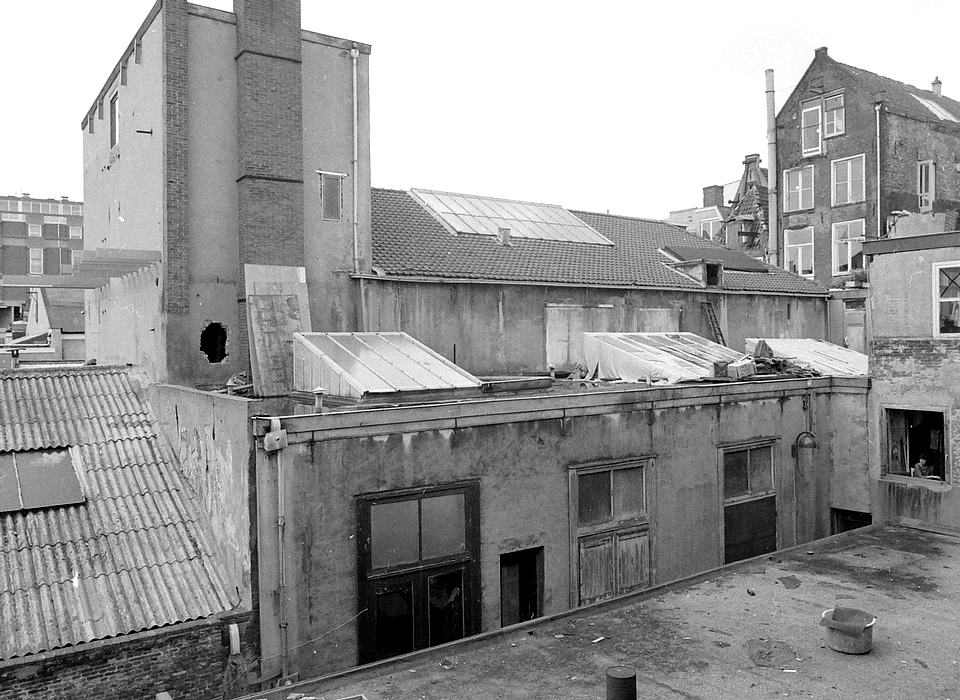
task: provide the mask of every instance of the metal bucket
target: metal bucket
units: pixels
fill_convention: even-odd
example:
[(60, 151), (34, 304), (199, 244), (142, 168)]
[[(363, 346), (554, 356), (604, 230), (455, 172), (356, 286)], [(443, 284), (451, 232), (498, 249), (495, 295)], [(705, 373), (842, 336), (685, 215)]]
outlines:
[[(865, 654), (871, 651), (873, 647), (873, 628), (876, 622), (876, 617), (862, 611), (855, 611), (871, 618), (860, 633), (853, 634), (825, 625), (827, 645), (832, 649), (839, 652), (849, 654)], [(834, 609), (828, 609), (823, 612), (821, 617), (832, 620)]]

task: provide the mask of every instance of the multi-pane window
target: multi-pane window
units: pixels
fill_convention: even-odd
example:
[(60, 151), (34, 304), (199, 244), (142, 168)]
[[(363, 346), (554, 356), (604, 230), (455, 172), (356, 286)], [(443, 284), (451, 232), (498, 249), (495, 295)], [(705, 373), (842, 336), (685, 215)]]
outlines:
[(935, 319), (935, 335), (940, 336), (946, 335), (951, 336), (960, 335), (960, 263), (955, 262), (934, 266)]
[(645, 513), (645, 487), (643, 467), (632, 467), (582, 473), (578, 474), (578, 526), (584, 527), (643, 517)]
[(813, 253), (814, 247), (813, 236), (814, 230), (812, 226), (800, 229), (784, 230), (785, 256), (785, 268), (796, 274), (806, 276), (812, 276), (814, 272)]
[(833, 206), (863, 201), (865, 197), (864, 171), (865, 163), (864, 154), (852, 157), (838, 160), (832, 162), (832, 180)]
[(918, 205), (921, 212), (927, 212), (932, 210), (934, 198), (935, 186), (935, 168), (932, 160), (921, 161), (917, 165), (917, 181)]
[(833, 224), (832, 228), (833, 250), (833, 275), (839, 275), (846, 274), (863, 267), (863, 261), (862, 246), (864, 238), (864, 219), (850, 221)]
[(819, 97), (817, 100), (804, 103), (802, 107), (802, 125), (801, 129), (802, 153), (803, 156), (815, 155), (820, 154), (822, 150), (821, 111), (821, 103)]
[(119, 101), (118, 103), (119, 94), (117, 91), (111, 98), (109, 104), (109, 124), (110, 130), (109, 135), (111, 148), (117, 144), (119, 133)]
[(770, 445), (733, 451), (725, 451), (723, 455), (724, 483), (724, 500), (761, 496), (773, 492), (772, 449)]
[(342, 212), (342, 182), (345, 176), (338, 173), (329, 173), (319, 172), (320, 182), (321, 216), (325, 220), (333, 220), (337, 221), (341, 220)]
[(824, 116), (824, 136), (828, 137), (843, 134), (845, 130), (845, 119), (844, 96), (842, 93), (833, 96), (825, 97), (823, 102)]
[(38, 237), (42, 236), (42, 224), (28, 224), (28, 236)]
[(34, 275), (39, 275), (43, 274), (43, 248), (29, 248), (29, 274)]
[(710, 240), (717, 240), (718, 237), (723, 226), (723, 221), (719, 219), (713, 219), (715, 220), (701, 221), (700, 224), (700, 233), (701, 237)]
[(69, 226), (69, 237), (72, 239), (77, 239), (82, 238), (83, 230), (81, 226)]
[(812, 208), (814, 204), (814, 193), (813, 186), (814, 172), (813, 165), (801, 168), (784, 171), (784, 210), (787, 212)]
[(465, 493), (453, 493), (413, 499), (375, 503), (370, 506), (370, 545), (371, 565), (373, 569), (413, 564), (422, 561), (466, 552), (465, 526), (466, 520)]

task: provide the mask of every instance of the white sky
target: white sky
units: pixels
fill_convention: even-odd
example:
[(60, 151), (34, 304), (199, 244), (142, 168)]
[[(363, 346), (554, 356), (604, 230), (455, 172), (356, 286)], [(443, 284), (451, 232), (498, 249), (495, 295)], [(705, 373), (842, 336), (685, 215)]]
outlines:
[[(820, 46), (827, 46), (835, 59), (925, 88), (939, 74), (945, 94), (960, 98), (960, 66), (950, 30), (960, 25), (960, 2), (931, 0), (815, 3), (653, 2), (537, 0), (467, 2), (447, 0), (302, 0), (303, 28), (371, 44), (372, 178), (374, 186), (402, 188), (419, 187), (560, 204), (570, 208), (661, 218), (671, 210), (700, 205), (703, 185), (726, 183), (739, 177), (744, 154), (759, 152), (766, 165), (764, 69), (775, 69), (778, 109)], [(0, 63), (6, 76), (0, 96), (0, 194), (82, 197), (81, 119), (152, 5), (154, 0), (0, 0)], [(232, 0), (213, 0), (203, 4), (232, 11)]]

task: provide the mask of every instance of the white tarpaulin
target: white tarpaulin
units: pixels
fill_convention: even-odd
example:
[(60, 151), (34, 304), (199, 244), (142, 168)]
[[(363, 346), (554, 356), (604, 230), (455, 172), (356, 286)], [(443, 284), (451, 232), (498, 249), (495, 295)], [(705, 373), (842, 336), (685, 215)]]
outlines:
[(772, 357), (792, 360), (798, 366), (813, 369), (825, 376), (862, 376), (869, 373), (867, 355), (823, 340), (815, 339), (766, 339), (748, 338), (746, 342), (746, 351), (758, 357)]
[(743, 354), (688, 332), (673, 333), (584, 333), (584, 353), (589, 376), (596, 374), (597, 379), (635, 382), (654, 382), (667, 383), (713, 377), (715, 362), (728, 363), (743, 359)]

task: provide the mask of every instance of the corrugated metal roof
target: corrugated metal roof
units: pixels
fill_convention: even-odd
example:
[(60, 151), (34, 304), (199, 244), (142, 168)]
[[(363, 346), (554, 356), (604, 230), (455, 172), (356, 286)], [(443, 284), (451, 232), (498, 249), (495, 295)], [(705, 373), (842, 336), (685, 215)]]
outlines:
[(825, 376), (863, 376), (869, 374), (868, 355), (818, 339), (767, 339), (747, 338), (746, 343), (746, 351), (759, 357), (772, 357), (789, 359), (799, 366), (813, 369)]
[(714, 362), (730, 363), (743, 358), (743, 354), (689, 332), (673, 333), (584, 333), (584, 353), (590, 375), (596, 372), (599, 379), (639, 382), (674, 382), (700, 379), (714, 376)]
[(192, 497), (175, 465), (175, 458), (160, 438), (149, 408), (139, 394), (137, 379), (128, 368), (87, 367), (45, 370), (23, 370), (0, 373), (0, 452), (69, 446), (87, 502), (82, 504), (0, 514), (0, 659), (7, 659), (205, 617), (234, 608), (240, 602), (235, 590), (226, 585)]
[(479, 388), (482, 382), (404, 332), (382, 332), (374, 333), (295, 333), (295, 388), (309, 391), (319, 385), (334, 395), (361, 398), (365, 395), (413, 391)]

